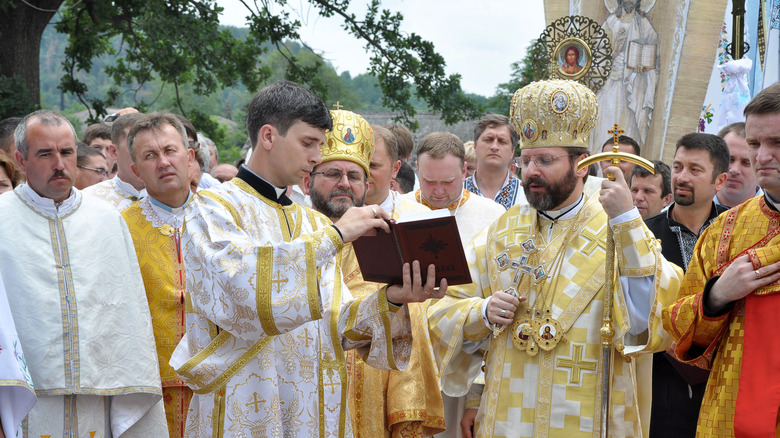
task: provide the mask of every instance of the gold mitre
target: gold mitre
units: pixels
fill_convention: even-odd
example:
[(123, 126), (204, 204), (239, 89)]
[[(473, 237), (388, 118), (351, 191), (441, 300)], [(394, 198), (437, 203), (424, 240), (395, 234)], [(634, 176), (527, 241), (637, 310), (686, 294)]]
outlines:
[(510, 121), (520, 136), (522, 149), (549, 147), (588, 147), (588, 137), (596, 123), (598, 112), (597, 98), (591, 90), (578, 82), (567, 80), (547, 80), (532, 83), (516, 91), (513, 96), (510, 108)]
[(368, 122), (358, 114), (344, 110), (330, 110), (334, 128), (327, 132), (325, 142), (321, 147), (322, 163), (337, 160), (346, 160), (354, 162), (363, 167), (368, 175), (370, 162), (374, 149), (375, 139), (373, 130)]

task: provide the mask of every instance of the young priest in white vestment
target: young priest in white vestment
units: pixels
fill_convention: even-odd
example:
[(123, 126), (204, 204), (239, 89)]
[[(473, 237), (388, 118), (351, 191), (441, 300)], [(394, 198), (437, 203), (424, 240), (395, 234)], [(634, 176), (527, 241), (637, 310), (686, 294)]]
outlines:
[(247, 126), (254, 151), (234, 179), (213, 188), (197, 192), (187, 209), (183, 241), (187, 276), (187, 333), (174, 352), (170, 364), (194, 391), (185, 436), (243, 437), (248, 434), (271, 437), (352, 436), (347, 407), (344, 350), (355, 349), (371, 366), (403, 370), (409, 359), (412, 341), (407, 304), (443, 296), (446, 280), (435, 290), (435, 266), (421, 268), (417, 262), (404, 266), (404, 285), (388, 285), (367, 296), (353, 300), (341, 277), (340, 249), (363, 234), (388, 231), (386, 211), (377, 205), (350, 208), (335, 225), (323, 215), (293, 202), (284, 194), (288, 186), (300, 183), (321, 160), (320, 149), (328, 129), (354, 137), (355, 122), (334, 123), (323, 101), (295, 83), (280, 81), (261, 90), (249, 104)]

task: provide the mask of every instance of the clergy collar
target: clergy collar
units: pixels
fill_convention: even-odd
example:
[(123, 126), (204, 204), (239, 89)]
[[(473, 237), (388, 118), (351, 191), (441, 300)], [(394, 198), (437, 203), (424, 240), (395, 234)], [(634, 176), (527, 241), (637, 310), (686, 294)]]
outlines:
[(285, 195), (286, 187), (276, 187), (250, 169), (245, 165), (241, 165), (238, 173), (236, 176), (245, 182), (263, 196), (284, 206), (291, 205), (292, 201)]
[(558, 210), (537, 211), (540, 215), (550, 220), (564, 220), (569, 219), (575, 216), (581, 209), (583, 205), (584, 194), (581, 194), (579, 199), (573, 203)]
[(780, 202), (773, 200), (766, 191), (764, 191), (764, 195), (767, 205), (772, 209), (776, 211), (780, 211), (780, 205), (779, 207)]
[(182, 205), (178, 207), (172, 207), (165, 204), (156, 199), (151, 196), (148, 196), (150, 203), (154, 206), (173, 214), (181, 213), (186, 207), (192, 198), (192, 193), (188, 189), (188, 197)]
[(75, 210), (81, 204), (81, 192), (74, 187), (71, 190), (70, 196), (60, 203), (56, 203), (50, 198), (42, 197), (37, 193), (26, 183), (18, 186), (15, 190), (22, 200), (26, 202), (30, 207), (46, 217), (53, 218), (65, 216)]
[(140, 191), (130, 184), (122, 180), (118, 175), (114, 175), (113, 181), (118, 192), (133, 200), (139, 200), (147, 196), (146, 188), (141, 189)]

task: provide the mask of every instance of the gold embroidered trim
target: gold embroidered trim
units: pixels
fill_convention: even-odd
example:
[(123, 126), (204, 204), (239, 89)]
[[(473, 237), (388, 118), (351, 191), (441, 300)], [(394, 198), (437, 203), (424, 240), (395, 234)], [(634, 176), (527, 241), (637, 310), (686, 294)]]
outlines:
[(233, 219), (236, 223), (237, 227), (242, 228), (242, 223), (239, 216), (237, 211), (232, 204), (217, 194), (213, 192), (204, 190), (199, 192), (198, 191), (198, 195), (206, 197), (218, 203), (228, 210), (231, 215)]
[[(263, 350), (274, 338), (272, 337), (266, 337), (261, 339), (251, 348), (247, 352), (243, 354), (220, 375), (210, 382), (197, 390), (193, 389), (193, 392), (199, 394), (205, 394), (213, 392), (218, 388), (226, 385), (227, 381)], [(224, 330), (218, 337), (219, 338), (226, 334), (225, 340), (226, 339), (233, 336)], [(223, 340), (220, 344), (225, 342)]]
[(273, 301), (272, 280), (273, 274), (272, 270), (273, 266), (273, 247), (257, 247), (257, 258), (256, 299), (256, 303), (258, 315), (263, 330), (267, 336), (280, 334), (281, 332), (275, 325), (273, 310)]
[[(80, 387), (78, 317), (78, 312), (76, 306), (69, 306), (68, 303), (76, 303), (75, 291), (69, 259), (69, 254), (66, 237), (63, 228), (62, 219), (49, 219), (50, 231), (50, 239), (57, 269), (63, 327), (63, 347), (65, 366), (66, 389), (64, 393), (74, 393)], [(69, 363), (74, 364), (72, 368)]]
[(389, 305), (386, 294), (388, 286), (387, 284), (379, 289), (378, 294), (378, 305), (382, 322), (384, 327), (385, 341), (387, 348), (387, 352), (388, 364), (391, 370), (398, 370), (397, 364), (395, 362), (393, 354), (392, 341), (391, 325), (389, 311)]

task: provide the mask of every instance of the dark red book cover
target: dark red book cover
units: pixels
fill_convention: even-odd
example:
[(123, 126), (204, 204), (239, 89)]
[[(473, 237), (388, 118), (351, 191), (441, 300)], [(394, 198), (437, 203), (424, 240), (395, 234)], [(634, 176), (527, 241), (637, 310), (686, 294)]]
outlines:
[(468, 284), (472, 282), (456, 222), (453, 216), (394, 223), (389, 221), (391, 232), (379, 231), (376, 236), (364, 236), (352, 242), (364, 280), (399, 285), (403, 283), (403, 264), (418, 260), (423, 271), (430, 263), (436, 266), (436, 284), (446, 277), (448, 285)]

